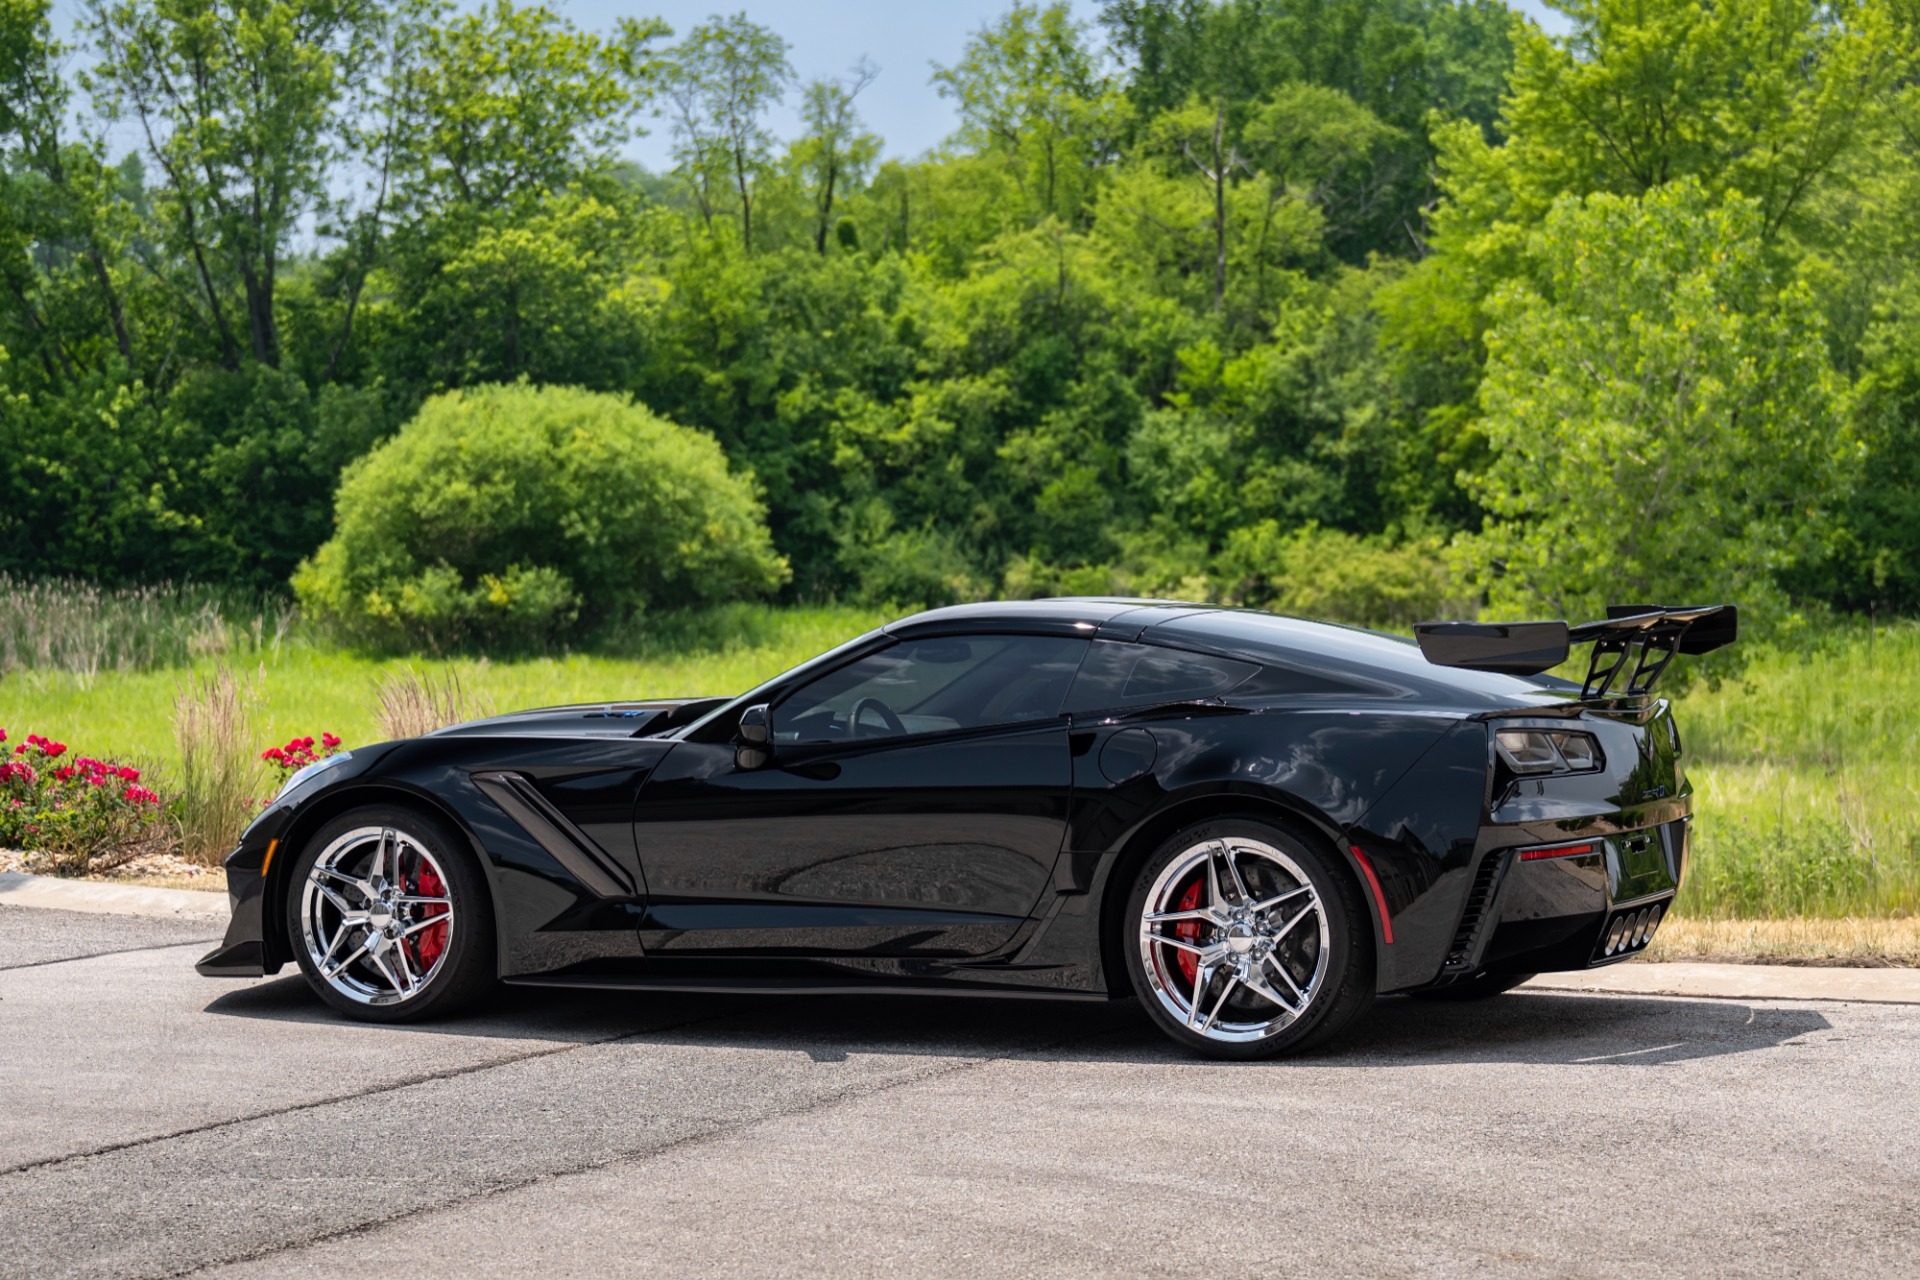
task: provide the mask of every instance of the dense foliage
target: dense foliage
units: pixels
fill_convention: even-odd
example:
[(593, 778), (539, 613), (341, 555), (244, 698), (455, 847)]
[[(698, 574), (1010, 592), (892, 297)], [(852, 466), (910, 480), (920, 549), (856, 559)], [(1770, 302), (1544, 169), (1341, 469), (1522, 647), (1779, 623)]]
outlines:
[(759, 501), (745, 478), (731, 474), (713, 438), (669, 423), (613, 394), (512, 384), (445, 393), (429, 401), (409, 424), (348, 468), (338, 489), (336, 534), (293, 577), (297, 596), (312, 612), (370, 640), (399, 644), (538, 644), (566, 634), (583, 612), (614, 620), (650, 604), (679, 608), (770, 591), (786, 578), (786, 564), (772, 552)]
[[(640, 558), (625, 579), (583, 548), (652, 500), (520, 418), (430, 449), (421, 428), (545, 387), (578, 389), (580, 407), (705, 432), (725, 454), (673, 444), (725, 493), (713, 546), (748, 538), (718, 592), (778, 585), (792, 597), (941, 600), (1001, 592), (1166, 591), (1386, 622), (1457, 608), (1587, 612), (1604, 599), (1734, 593), (1756, 603), (1920, 610), (1920, 200), (1914, 13), (1902, 0), (1562, 0), (1571, 34), (1551, 37), (1495, 0), (1106, 0), (1098, 26), (1077, 25), (1064, 5), (1015, 4), (934, 72), (961, 123), (935, 154), (889, 161), (857, 109), (874, 67), (800, 86), (778, 34), (731, 16), (677, 34), (650, 20), (595, 34), (506, 0), (458, 16), (419, 0), (86, 0), (77, 59), (52, 39), (48, 0), (0, 0), (0, 571), (124, 581), (190, 578), (252, 591), (281, 589), (303, 560), (302, 594), (375, 634), (403, 598), (438, 639), (549, 637), (573, 611), (693, 599), (706, 554), (664, 528), (618, 548)], [(523, 465), (545, 495), (519, 509), (451, 501), (428, 529), (429, 473), (459, 455), (490, 475)], [(668, 129), (677, 165), (649, 174), (618, 158), (636, 128)], [(775, 139), (767, 112), (785, 94), (802, 104), (803, 136)], [(749, 547), (750, 485), (763, 497), (772, 549)], [(107, 121), (144, 142), (126, 157), (107, 150)]]

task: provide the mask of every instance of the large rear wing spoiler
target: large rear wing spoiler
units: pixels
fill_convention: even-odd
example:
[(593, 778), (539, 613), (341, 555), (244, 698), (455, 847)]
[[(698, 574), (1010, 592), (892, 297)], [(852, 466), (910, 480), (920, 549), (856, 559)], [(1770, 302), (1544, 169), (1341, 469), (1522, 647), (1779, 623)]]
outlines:
[(1733, 605), (1691, 607), (1609, 605), (1606, 619), (1572, 626), (1561, 620), (1500, 624), (1441, 622), (1417, 624), (1413, 630), (1424, 656), (1433, 664), (1520, 675), (1538, 675), (1566, 662), (1573, 644), (1592, 643), (1587, 674), (1581, 690), (1581, 700), (1604, 699), (1634, 656), (1624, 692), (1632, 696), (1647, 693), (1676, 654), (1702, 655), (1734, 642), (1738, 633), (1738, 611)]

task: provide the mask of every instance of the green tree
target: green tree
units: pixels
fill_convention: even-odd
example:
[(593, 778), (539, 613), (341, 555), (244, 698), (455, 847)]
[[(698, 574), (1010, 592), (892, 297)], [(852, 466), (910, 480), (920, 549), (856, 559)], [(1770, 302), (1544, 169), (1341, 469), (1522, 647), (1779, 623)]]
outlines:
[(836, 209), (845, 202), (848, 192), (864, 182), (880, 152), (880, 138), (864, 130), (854, 104), (857, 97), (878, 75), (878, 69), (863, 58), (843, 80), (814, 80), (805, 87), (801, 114), (805, 132), (792, 149), (791, 161), (807, 185), (814, 214), (813, 241), (817, 253), (824, 254), (835, 223)]
[(633, 133), (632, 114), (647, 101), (663, 68), (651, 45), (672, 34), (662, 21), (622, 19), (612, 40), (583, 32), (548, 8), (496, 0), (476, 12), (447, 17), (423, 31), (416, 69), (407, 79), (399, 179), (410, 210), (441, 213), (456, 203), (487, 211), (521, 200), (541, 200), (603, 170)]
[(126, 175), (105, 165), (103, 144), (96, 137), (70, 141), (71, 92), (59, 73), (69, 48), (52, 38), (49, 0), (0, 0), (0, 270), (13, 323), (0, 338), (10, 339), (20, 353), (39, 364), (51, 388), (104, 367), (106, 353), (99, 339), (108, 335), (124, 369), (136, 368), (133, 324), (128, 315), (125, 244), (131, 229), (125, 199)]
[(1847, 390), (1826, 361), (1821, 317), (1804, 283), (1776, 281), (1763, 250), (1768, 214), (1756, 200), (1716, 202), (1691, 181), (1668, 184), (1638, 198), (1605, 194), (1560, 201), (1528, 243), (1534, 275), (1497, 295), (1481, 400), (1492, 462), (1471, 484), (1489, 514), (1485, 530), (1461, 541), (1462, 562), (1481, 577), (1496, 612), (1594, 616), (1609, 601), (1738, 602), (1764, 616), (1780, 602), (1779, 573), (1820, 550), (1820, 535), (1848, 481), (1858, 451), (1848, 427)]
[(218, 338), (222, 362), (236, 370), (243, 356), (277, 367), (282, 355), (274, 297), (288, 246), (304, 220), (329, 209), (328, 173), (346, 158), (350, 135), (344, 124), (362, 115), (356, 97), (369, 93), (397, 23), (396, 10), (376, 0), (90, 0), (87, 22), (103, 57), (87, 78), (104, 113), (136, 123), (160, 178), (163, 213), (172, 247), (191, 264), (205, 321)]
[(690, 184), (703, 217), (710, 228), (723, 199), (716, 189), (730, 186), (740, 221), (742, 246), (751, 253), (754, 243), (754, 203), (757, 186), (770, 168), (773, 140), (764, 118), (769, 108), (780, 101), (793, 78), (786, 41), (767, 28), (751, 23), (743, 13), (712, 19), (696, 27), (669, 54), (665, 69), (665, 92), (670, 105), (676, 157), (682, 175)]
[(961, 121), (959, 141), (996, 160), (1015, 181), (1032, 222), (1051, 216), (1076, 226), (1089, 206), (1102, 170), (1115, 159), (1125, 118), (1125, 101), (1100, 70), (1083, 25), (1074, 21), (1066, 3), (1054, 2), (1043, 8), (1017, 1), (1001, 19), (975, 33), (957, 64), (936, 68), (933, 80), (943, 96), (954, 99)]

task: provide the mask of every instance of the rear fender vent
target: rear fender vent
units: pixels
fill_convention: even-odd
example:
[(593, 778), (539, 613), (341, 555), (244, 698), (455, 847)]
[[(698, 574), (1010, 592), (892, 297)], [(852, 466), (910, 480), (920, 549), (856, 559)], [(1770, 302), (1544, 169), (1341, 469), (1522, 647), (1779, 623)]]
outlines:
[(1639, 904), (1616, 910), (1608, 919), (1606, 928), (1596, 945), (1593, 960), (1597, 962), (1614, 960), (1643, 951), (1651, 941), (1671, 902), (1670, 898), (1648, 904)]
[(1461, 918), (1442, 967), (1442, 973), (1459, 973), (1471, 970), (1476, 962), (1479, 942), (1491, 913), (1492, 905), (1512, 856), (1510, 849), (1488, 853), (1478, 866), (1469, 889)]

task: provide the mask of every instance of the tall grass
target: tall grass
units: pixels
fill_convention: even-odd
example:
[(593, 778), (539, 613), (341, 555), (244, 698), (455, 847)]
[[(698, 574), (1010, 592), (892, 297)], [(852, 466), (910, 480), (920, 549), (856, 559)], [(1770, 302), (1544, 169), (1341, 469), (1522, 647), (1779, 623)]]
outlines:
[(292, 606), (268, 597), (252, 597), (189, 583), (107, 589), (84, 581), (56, 579), (24, 580), (0, 573), (0, 675), (30, 670), (65, 673), (87, 688), (104, 672), (131, 672), (183, 666), (204, 658), (277, 653), (289, 637), (297, 616)]
[(260, 698), (259, 678), (243, 678), (222, 661), (207, 673), (190, 675), (179, 687), (173, 703), (173, 730), (179, 755), (177, 807), (182, 855), (213, 866), (230, 851), (266, 788), (265, 769), (259, 757), (257, 715)]
[(1714, 690), (1695, 688), (1682, 698), (1678, 711), (1696, 798), (1695, 850), (1679, 909), (1685, 915), (1726, 918), (1920, 914), (1920, 625), (1837, 624), (1806, 645), (1759, 650), (1740, 678)]
[(417, 736), (493, 713), (492, 700), (483, 695), (477, 696), (466, 691), (457, 669), (445, 667), (438, 676), (408, 666), (385, 677), (380, 683), (378, 691), (378, 721), (380, 736), (385, 739), (397, 739)]

